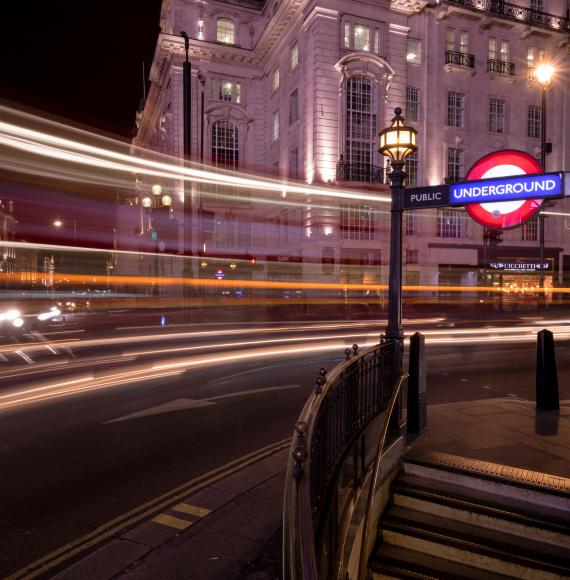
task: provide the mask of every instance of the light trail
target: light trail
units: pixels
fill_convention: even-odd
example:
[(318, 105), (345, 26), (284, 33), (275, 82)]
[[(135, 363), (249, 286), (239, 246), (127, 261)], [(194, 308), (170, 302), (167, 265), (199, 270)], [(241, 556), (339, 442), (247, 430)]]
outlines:
[[(228, 350), (197, 356), (193, 356), (143, 364), (137, 363), (135, 368), (111, 371), (99, 377), (82, 376), (63, 381), (58, 381), (8, 393), (0, 396), (0, 409), (9, 409), (68, 396), (118, 387), (123, 385), (143, 383), (181, 374), (189, 370), (227, 364), (233, 364), (262, 359), (274, 359), (292, 356), (305, 356), (315, 353), (335, 352), (339, 353), (350, 344), (360, 338), (359, 345), (360, 349), (377, 344), (376, 333), (349, 334), (350, 342), (334, 335), (317, 337), (308, 351), (305, 336), (296, 337), (300, 344), (279, 344), (285, 340), (292, 341), (296, 339), (276, 339), (276, 346), (266, 346), (266, 341), (248, 341), (246, 349), (234, 350), (237, 344), (212, 345), (212, 349), (226, 346)], [(467, 344), (536, 342), (536, 327), (504, 327), (502, 328), (470, 329), (445, 329), (424, 331), (427, 344), (457, 344), (459, 339), (462, 346)], [(557, 340), (570, 340), (570, 329), (566, 326), (554, 326), (552, 330)], [(177, 351), (179, 349), (164, 349), (161, 354)]]

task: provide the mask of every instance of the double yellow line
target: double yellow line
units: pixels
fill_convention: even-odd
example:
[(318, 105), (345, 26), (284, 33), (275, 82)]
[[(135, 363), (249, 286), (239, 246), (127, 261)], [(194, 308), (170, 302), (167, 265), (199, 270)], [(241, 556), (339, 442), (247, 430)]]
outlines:
[(291, 439), (284, 439), (236, 459), (187, 482), (162, 495), (107, 522), (91, 532), (72, 541), (30, 564), (6, 578), (5, 580), (26, 580), (35, 578), (43, 574), (109, 538), (122, 532), (140, 522), (148, 519), (188, 496), (233, 474), (263, 459), (289, 447)]

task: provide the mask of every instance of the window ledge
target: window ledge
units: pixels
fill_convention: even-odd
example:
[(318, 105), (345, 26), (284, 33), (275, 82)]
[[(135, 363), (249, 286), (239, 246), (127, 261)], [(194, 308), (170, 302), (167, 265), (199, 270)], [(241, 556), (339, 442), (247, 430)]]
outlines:
[(449, 63), (443, 65), (445, 71), (449, 73), (456, 72), (462, 73), (471, 76), (475, 76), (476, 72), (475, 68), (467, 67), (468, 66), (458, 65)]

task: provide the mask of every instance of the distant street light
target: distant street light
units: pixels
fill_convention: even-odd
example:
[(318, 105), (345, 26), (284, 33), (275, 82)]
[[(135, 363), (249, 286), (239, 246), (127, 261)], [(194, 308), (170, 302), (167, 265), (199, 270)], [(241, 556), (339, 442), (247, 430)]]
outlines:
[[(73, 224), (74, 241), (73, 245), (76, 249), (77, 245), (77, 220), (73, 219), (70, 220)], [(74, 274), (77, 274), (77, 250), (74, 249), (73, 256)], [(57, 228), (61, 228), (65, 225), (63, 221), (59, 219), (53, 221), (53, 226)]]
[(388, 323), (386, 330), (386, 339), (394, 342), (395, 349), (394, 358), (394, 376), (398, 376), (402, 370), (403, 343), (402, 310), (402, 229), (403, 203), (404, 182), (406, 175), (403, 170), (406, 157), (417, 151), (416, 138), (417, 132), (414, 128), (405, 126), (404, 119), (401, 115), (402, 110), (398, 106), (395, 110), (395, 116), (390, 127), (386, 128), (379, 133), (379, 152), (390, 158), (392, 170), (390, 174), (392, 203), (391, 208), (390, 263), (389, 270)]
[[(534, 73), (535, 78), (542, 88), (541, 117), (541, 163), (543, 171), (546, 171), (546, 94), (551, 85), (552, 78), (557, 70), (551, 64), (544, 62), (536, 66)], [(545, 223), (545, 218), (542, 210), (539, 214), (539, 231), (540, 279), (540, 286), (542, 293), (542, 302), (546, 302), (544, 269)]]

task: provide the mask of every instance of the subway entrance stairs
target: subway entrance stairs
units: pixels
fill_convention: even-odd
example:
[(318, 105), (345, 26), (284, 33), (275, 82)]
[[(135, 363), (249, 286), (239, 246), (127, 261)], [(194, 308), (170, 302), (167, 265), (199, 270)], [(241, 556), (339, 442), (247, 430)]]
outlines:
[(470, 578), (481, 580), (496, 578), (546, 579), (570, 578), (570, 479), (424, 449), (412, 449), (403, 459), (402, 466), (391, 486), (392, 498), (380, 519), (377, 544), (369, 561), (369, 577), (375, 580), (386, 578), (426, 578), (449, 579)]

